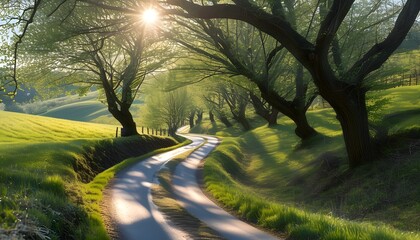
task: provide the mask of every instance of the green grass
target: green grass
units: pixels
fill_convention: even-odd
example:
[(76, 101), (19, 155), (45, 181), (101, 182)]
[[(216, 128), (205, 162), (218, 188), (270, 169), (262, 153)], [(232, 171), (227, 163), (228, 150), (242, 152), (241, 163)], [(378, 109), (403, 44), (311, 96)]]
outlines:
[(94, 119), (98, 118), (102, 116), (108, 116), (109, 114), (107, 107), (103, 104), (97, 101), (84, 101), (82, 102), (78, 102), (69, 104), (55, 108), (49, 110), (41, 115), (44, 116), (59, 118), (71, 120), (82, 121), (88, 122)]
[(30, 142), (50, 142), (65, 141), (77, 139), (102, 138), (110, 138), (115, 136), (115, 126), (109, 125), (76, 122), (74, 121), (43, 117), (24, 114), (0, 111), (0, 122), (2, 123), (0, 126), (0, 143), (2, 144)]
[(109, 125), (93, 124), (0, 111), (0, 176), (0, 239), (9, 238), (13, 235), (17, 238), (29, 238), (40, 239), (47, 237), (54, 239), (83, 239), (97, 228), (92, 220), (101, 221), (96, 216), (94, 211), (90, 211), (96, 203), (91, 196), (98, 193), (92, 190), (107, 183), (102, 176), (109, 177), (121, 168), (141, 159), (133, 158), (117, 166), (97, 179), (92, 183), (84, 184), (81, 180), (81, 172), (75, 172), (75, 166), (79, 166), (78, 171), (86, 171), (98, 174), (89, 162), (89, 156), (95, 156), (96, 165), (106, 166), (107, 161), (103, 162), (98, 151), (102, 152), (106, 149), (116, 149), (112, 156), (122, 155), (128, 152), (135, 153), (140, 143), (148, 146), (149, 152), (159, 147), (161, 140), (157, 137), (146, 136), (112, 139), (116, 127)]
[(403, 66), (408, 69), (415, 70), (413, 69), (418, 69), (420, 61), (420, 50), (414, 50), (410, 51), (401, 53), (397, 53), (391, 56), (389, 60), (387, 61), (401, 66)]
[[(399, 136), (387, 144), (381, 160), (350, 171), (347, 164), (344, 143), (339, 124), (332, 109), (324, 109), (308, 112), (309, 122), (322, 134), (302, 145), (294, 134), (293, 122), (283, 117), (279, 119), (279, 125), (275, 127), (261, 126), (240, 135), (232, 135), (230, 130), (224, 132), (221, 127), (215, 132), (220, 136), (225, 136), (221, 145), (208, 158), (205, 165), (205, 182), (208, 190), (215, 198), (247, 219), (272, 230), (284, 233), (294, 239), (420, 239), (418, 222), (420, 222), (419, 208), (420, 190), (417, 185), (420, 180), (420, 140)], [(420, 116), (416, 110), (420, 104), (419, 94), (420, 86), (389, 89), (385, 91), (384, 95), (393, 99), (382, 112), (382, 116), (394, 116), (391, 123), (388, 118), (384, 118), (394, 134), (420, 128)]]
[[(98, 100), (98, 92), (89, 92), (86, 96), (72, 95), (51, 99), (44, 101), (39, 101), (18, 105), (16, 111), (25, 113), (70, 120), (105, 124), (112, 125), (121, 125), (107, 110), (107, 106)], [(135, 118), (134, 119), (138, 126), (147, 126), (147, 124), (143, 122), (141, 118), (135, 116), (142, 116), (140, 107), (144, 104), (143, 100), (136, 99), (130, 109), (131, 112)]]

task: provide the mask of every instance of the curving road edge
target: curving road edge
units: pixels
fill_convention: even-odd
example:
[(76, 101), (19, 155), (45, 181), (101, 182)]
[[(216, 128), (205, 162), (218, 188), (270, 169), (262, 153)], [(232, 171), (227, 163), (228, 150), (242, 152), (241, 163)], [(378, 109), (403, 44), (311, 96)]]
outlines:
[(127, 240), (150, 239), (190, 239), (187, 233), (181, 231), (165, 218), (152, 201), (151, 188), (153, 184), (157, 182), (156, 174), (164, 164), (176, 156), (197, 147), (205, 141), (200, 138), (195, 138), (191, 144), (148, 158), (117, 174), (113, 180), (109, 188), (111, 197), (108, 205), (110, 214), (118, 231), (119, 239)]
[(216, 231), (223, 237), (230, 240), (251, 240), (260, 239), (269, 240), (278, 238), (260, 230), (238, 219), (227, 212), (208, 199), (199, 186), (197, 179), (197, 172), (200, 165), (203, 160), (219, 143), (218, 139), (214, 137), (199, 135), (182, 135), (187, 138), (200, 136), (206, 139), (206, 143), (195, 151), (185, 160), (176, 167), (173, 177), (173, 189), (177, 199), (181, 204), (189, 213), (203, 222), (209, 227)]
[(237, 219), (216, 205), (204, 195), (197, 182), (196, 173), (201, 162), (218, 144), (217, 138), (200, 135), (182, 135), (192, 141), (192, 143), (174, 150), (148, 158), (117, 174), (110, 186), (111, 197), (108, 211), (112, 213), (111, 216), (115, 223), (120, 239), (128, 240), (141, 239), (192, 239), (188, 234), (180, 230), (172, 223), (165, 218), (152, 201), (151, 188), (153, 184), (157, 182), (156, 177), (157, 172), (169, 161), (176, 156), (192, 149), (197, 148), (190, 156), (176, 167), (173, 177), (173, 188), (177, 199), (184, 208), (191, 214), (219, 233), (223, 238), (235, 240), (245, 239), (278, 239)]

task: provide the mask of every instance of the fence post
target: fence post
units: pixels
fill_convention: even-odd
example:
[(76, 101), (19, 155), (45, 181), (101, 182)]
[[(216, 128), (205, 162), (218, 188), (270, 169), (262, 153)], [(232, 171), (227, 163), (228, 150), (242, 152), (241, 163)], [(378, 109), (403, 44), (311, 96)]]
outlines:
[(116, 127), (116, 132), (115, 136), (117, 139), (118, 135), (118, 127)]
[(417, 86), (418, 84), (418, 76), (417, 69), (415, 69), (416, 83)]
[(154, 129), (152, 127), (152, 135), (154, 135)]
[(144, 126), (142, 126), (142, 131), (141, 129), (143, 135), (144, 131)]
[(147, 127), (147, 134), (149, 134), (149, 127)]

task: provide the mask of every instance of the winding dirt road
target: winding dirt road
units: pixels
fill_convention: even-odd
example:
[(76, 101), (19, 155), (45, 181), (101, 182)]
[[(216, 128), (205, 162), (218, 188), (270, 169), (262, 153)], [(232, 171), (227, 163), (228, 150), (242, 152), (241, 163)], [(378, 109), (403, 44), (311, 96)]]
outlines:
[(177, 166), (173, 178), (173, 187), (178, 201), (189, 213), (197, 218), (225, 238), (235, 240), (244, 239), (278, 239), (237, 219), (219, 207), (206, 197), (201, 190), (197, 182), (196, 173), (201, 161), (214, 149), (218, 142), (217, 138), (198, 135), (183, 135), (193, 141), (192, 143), (186, 146), (161, 154), (154, 156), (142, 161), (118, 174), (110, 186), (110, 191), (111, 197), (109, 207), (110, 212), (119, 234), (119, 238), (124, 240), (155, 239), (163, 240), (168, 239), (192, 239), (188, 234), (178, 229), (172, 222), (168, 221), (152, 202), (151, 187), (153, 183), (156, 183), (156, 174), (164, 164), (176, 156), (193, 148), (197, 148), (187, 159)]

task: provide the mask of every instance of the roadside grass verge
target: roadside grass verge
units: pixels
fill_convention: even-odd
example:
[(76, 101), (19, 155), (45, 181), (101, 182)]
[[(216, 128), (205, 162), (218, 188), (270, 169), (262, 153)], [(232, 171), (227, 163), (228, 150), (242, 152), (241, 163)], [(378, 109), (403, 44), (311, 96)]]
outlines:
[[(110, 139), (114, 130), (113, 126), (98, 124), (91, 124), (6, 112), (0, 112), (0, 175), (0, 239), (86, 239), (86, 232), (91, 232), (89, 222), (91, 212), (89, 212), (91, 201), (86, 195), (84, 180), (88, 181), (100, 172), (109, 167), (108, 159), (100, 153), (105, 151), (112, 157), (120, 156), (119, 161), (163, 147), (176, 144), (173, 139), (168, 142), (167, 138), (161, 138), (142, 135), (138, 137)], [(108, 130), (112, 130), (110, 135)]]
[(292, 239), (420, 239), (419, 230), (420, 190), (417, 186), (420, 181), (420, 114), (417, 109), (420, 104), (418, 96), (420, 86), (402, 87), (385, 90), (383, 94), (391, 99), (381, 112), (384, 122), (389, 129), (390, 137), (382, 143), (382, 151), (378, 153), (380, 160), (353, 170), (349, 170), (340, 126), (332, 109), (313, 110), (307, 113), (309, 121), (321, 135), (303, 143), (295, 136), (293, 121), (280, 117), (278, 126), (272, 127), (261, 126), (240, 135), (223, 134), (223, 128), (218, 129), (217, 134), (223, 136), (223, 142), (207, 159), (204, 170), (206, 188), (216, 199), (248, 220), (275, 231), (284, 232)]
[(88, 183), (84, 184), (84, 192), (83, 197), (84, 201), (84, 205), (87, 210), (89, 214), (89, 229), (87, 233), (86, 239), (109, 239), (103, 219), (101, 213), (101, 209), (100, 204), (103, 199), (103, 192), (106, 187), (112, 178), (120, 171), (126, 168), (151, 156), (168, 151), (172, 150), (179, 147), (184, 146), (190, 142), (187, 140), (179, 144), (170, 147), (158, 149), (138, 157), (134, 157), (128, 158), (120, 163), (116, 164), (102, 172), (96, 175), (93, 180)]
[[(287, 204), (275, 201), (273, 197), (269, 197), (272, 192), (265, 189), (256, 190), (255, 184), (252, 184), (252, 179), (245, 175), (246, 172), (241, 163), (245, 157), (238, 150), (240, 146), (236, 139), (225, 139), (217, 149), (206, 160), (204, 171), (206, 188), (217, 200), (230, 209), (235, 211), (242, 217), (261, 226), (280, 233), (286, 234), (289, 239), (419, 239), (420, 235), (413, 233), (404, 232), (380, 223), (357, 222), (346, 220), (336, 217), (331, 214), (314, 213), (308, 209), (302, 208), (291, 203)], [(360, 201), (368, 201), (368, 199), (358, 198)], [(272, 184), (278, 184), (274, 179)], [(365, 197), (367, 196), (361, 195), (357, 197)], [(234, 172), (230, 171), (234, 168)], [(365, 202), (361, 202), (364, 206)]]

